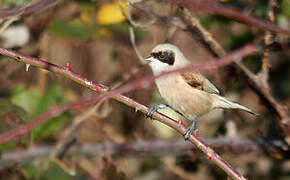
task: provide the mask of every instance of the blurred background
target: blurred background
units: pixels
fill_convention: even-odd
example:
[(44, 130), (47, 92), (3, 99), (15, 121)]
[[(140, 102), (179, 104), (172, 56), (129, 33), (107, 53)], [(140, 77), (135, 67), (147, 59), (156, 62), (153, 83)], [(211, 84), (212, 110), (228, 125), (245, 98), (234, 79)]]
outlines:
[[(0, 161), (0, 179), (137, 179), (141, 180), (162, 179), (226, 179), (226, 175), (221, 169), (206, 159), (202, 153), (192, 148), (189, 143), (184, 142), (183, 137), (172, 129), (156, 121), (146, 119), (144, 114), (114, 100), (109, 100), (94, 107), (86, 107), (68, 111), (52, 118), (33, 129), (26, 135), (0, 145), (1, 156)], [(125, 1), (95, 0), (64, 0), (40, 6), (33, 13), (11, 21), (8, 27), (0, 31), (0, 46), (62, 66), (70, 63), (71, 70), (91, 80), (112, 87), (116, 87), (121, 84), (151, 73), (150, 69), (139, 59), (134, 49), (134, 45), (142, 57), (147, 56), (156, 44), (167, 42), (177, 45), (193, 63), (203, 63), (212, 59), (212, 54), (191, 34), (172, 25), (155, 19), (143, 9), (149, 10), (157, 15), (170, 18), (181, 17), (182, 8), (164, 1), (150, 1), (140, 2), (142, 9), (130, 6), (130, 12)], [(290, 179), (290, 169), (289, 150), (287, 149), (281, 153), (271, 153), (267, 150), (269, 145), (276, 151), (277, 147), (266, 141), (272, 139), (288, 144), (290, 140), (282, 134), (276, 116), (250, 87), (245, 79), (230, 65), (214, 71), (205, 72), (206, 76), (220, 89), (223, 95), (252, 109), (260, 115), (255, 117), (240, 111), (228, 111), (216, 110), (200, 118), (198, 122), (198, 134), (211, 140), (227, 138), (241, 138), (265, 140), (265, 150), (252, 148), (247, 149), (246, 145), (239, 148), (217, 148), (218, 153), (241, 173), (251, 179)], [(28, 67), (7, 57), (0, 56), (0, 130), (1, 134), (31, 120), (56, 105), (62, 105), (81, 98), (95, 95), (96, 93), (59, 75), (33, 67)], [(192, 16), (196, 17), (226, 51), (236, 49), (249, 42), (254, 43), (263, 41), (265, 32), (251, 26), (217, 15), (189, 9)], [(268, 84), (274, 97), (279, 103), (290, 107), (290, 52), (288, 48), (277, 52), (271, 52), (268, 57), (270, 64)], [(267, 19), (269, 7), (268, 1), (260, 0), (224, 0), (222, 1), (207, 1), (231, 7)], [(138, 102), (148, 106), (163, 102), (153, 83), (151, 86), (125, 94)], [(289, 29), (290, 4), (288, 0), (277, 1), (277, 6), (274, 10), (276, 25)], [(37, 1), (25, 0), (1, 0), (0, 14), (6, 11), (27, 7)], [(247, 68), (255, 74), (261, 71), (263, 53), (247, 57), (243, 61)], [(143, 26), (134, 28), (135, 44), (130, 39), (129, 22), (124, 15), (128, 15)], [(169, 109), (161, 111), (177, 120), (177, 115)], [(0, 18), (2, 27), (14, 16)], [(276, 34), (273, 39), (287, 39), (287, 36)], [(236, 142), (227, 142), (231, 145)]]

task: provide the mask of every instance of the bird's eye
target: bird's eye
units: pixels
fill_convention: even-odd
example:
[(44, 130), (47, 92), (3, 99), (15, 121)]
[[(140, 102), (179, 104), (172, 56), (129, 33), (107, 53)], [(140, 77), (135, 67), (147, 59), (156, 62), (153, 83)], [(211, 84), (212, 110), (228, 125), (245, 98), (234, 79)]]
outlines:
[(165, 55), (161, 54), (159, 55), (159, 59), (163, 60), (164, 58), (165, 60)]

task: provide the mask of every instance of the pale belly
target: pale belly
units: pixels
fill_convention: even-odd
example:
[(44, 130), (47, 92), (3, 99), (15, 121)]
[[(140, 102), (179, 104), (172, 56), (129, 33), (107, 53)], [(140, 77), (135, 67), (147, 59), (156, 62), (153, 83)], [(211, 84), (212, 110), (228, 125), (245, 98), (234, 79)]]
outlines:
[(192, 116), (199, 116), (206, 113), (212, 109), (212, 99), (211, 94), (191, 87), (192, 86), (188, 85), (182, 77), (178, 75), (171, 75), (164, 77), (160, 78), (155, 81), (159, 91), (162, 97), (170, 107), (181, 113), (185, 116), (187, 117)]

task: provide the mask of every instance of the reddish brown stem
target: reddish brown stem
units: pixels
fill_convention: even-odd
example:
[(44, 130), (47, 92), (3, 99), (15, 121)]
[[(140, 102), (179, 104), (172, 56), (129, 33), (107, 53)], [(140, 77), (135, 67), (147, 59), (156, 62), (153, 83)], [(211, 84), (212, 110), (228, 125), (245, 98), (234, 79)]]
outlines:
[(257, 27), (262, 30), (267, 30), (272, 32), (275, 33), (287, 34), (288, 35), (290, 34), (290, 30), (286, 29), (279, 28), (278, 26), (271, 22), (245, 13), (236, 9), (231, 8), (220, 5), (216, 3), (210, 2), (204, 2), (193, 0), (168, 0), (168, 1), (184, 5), (193, 8), (197, 10), (204, 11), (209, 13), (213, 13), (228, 17), (229, 18), (235, 19), (237, 20), (253, 26)]

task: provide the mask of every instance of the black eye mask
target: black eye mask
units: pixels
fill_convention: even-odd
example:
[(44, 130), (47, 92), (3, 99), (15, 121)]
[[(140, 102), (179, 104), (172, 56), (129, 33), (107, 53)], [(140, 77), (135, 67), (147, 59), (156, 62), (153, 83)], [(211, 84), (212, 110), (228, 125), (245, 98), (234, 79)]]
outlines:
[(160, 52), (155, 52), (151, 53), (151, 56), (160, 61), (166, 63), (170, 65), (173, 65), (175, 60), (174, 53), (171, 51), (158, 51)]

